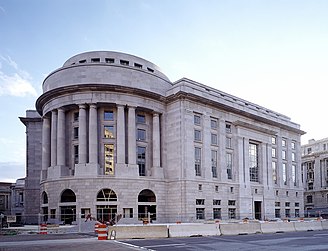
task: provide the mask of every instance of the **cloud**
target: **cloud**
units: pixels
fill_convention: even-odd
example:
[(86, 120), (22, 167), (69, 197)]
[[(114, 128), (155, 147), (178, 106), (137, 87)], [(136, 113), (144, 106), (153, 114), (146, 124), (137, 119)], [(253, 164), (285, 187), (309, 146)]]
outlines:
[(25, 165), (24, 163), (14, 162), (0, 162), (0, 182), (15, 182), (17, 178), (18, 179), (24, 177), (25, 177)]
[(18, 97), (33, 96), (37, 96), (37, 92), (33, 86), (31, 82), (31, 78), (27, 71), (20, 70), (16, 62), (9, 57), (4, 57), (0, 55), (0, 59), (9, 67), (14, 70), (13, 73), (6, 73), (3, 68), (3, 65), (0, 61), (0, 96), (14, 96)]

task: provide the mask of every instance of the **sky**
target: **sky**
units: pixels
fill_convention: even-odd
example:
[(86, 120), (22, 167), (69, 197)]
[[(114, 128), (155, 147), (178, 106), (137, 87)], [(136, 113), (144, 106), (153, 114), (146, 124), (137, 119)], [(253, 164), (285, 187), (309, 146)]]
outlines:
[(67, 59), (82, 52), (98, 50), (118, 51), (139, 56), (158, 65), (172, 82), (185, 77), (288, 116), (307, 133), (301, 137), (302, 144), (306, 144), (309, 139), (322, 139), (328, 137), (327, 123), (328, 118), (324, 114), (327, 100), (325, 91), (328, 80), (328, 1), (323, 0), (157, 0), (9, 0), (0, 0), (0, 182), (14, 182), (19, 178), (25, 177), (26, 147), (25, 126), (19, 121), (19, 117), (24, 117), (27, 109), (35, 109), (35, 101), (42, 93), (42, 82), (49, 73), (62, 66)]

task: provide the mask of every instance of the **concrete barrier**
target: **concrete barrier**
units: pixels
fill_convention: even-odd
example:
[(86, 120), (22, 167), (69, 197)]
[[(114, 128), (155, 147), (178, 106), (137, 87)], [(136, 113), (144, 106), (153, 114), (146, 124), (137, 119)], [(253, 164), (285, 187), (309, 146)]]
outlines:
[(220, 231), (219, 226), (218, 224), (178, 224), (174, 225), (170, 225), (168, 226), (169, 232), (169, 237), (182, 237), (201, 236), (210, 236), (221, 235)]
[(324, 230), (328, 230), (328, 221), (327, 220), (323, 220), (322, 222), (321, 220), (322, 229)]
[(118, 225), (120, 226), (113, 226), (108, 228), (108, 233), (110, 234), (112, 230), (115, 230), (115, 233), (116, 239), (124, 239), (145, 238), (168, 238), (168, 229), (166, 225), (152, 225), (132, 226), (122, 226)]
[(260, 223), (256, 222), (252, 223), (233, 223), (223, 224), (219, 224), (220, 230), (222, 235), (233, 235), (252, 234), (261, 233), (261, 227)]
[(296, 231), (295, 228), (294, 224), (291, 222), (265, 222), (260, 224), (262, 233), (271, 233), (288, 232), (292, 232)]
[(320, 221), (305, 221), (303, 222), (293, 222), (294, 226), (296, 231), (308, 231), (323, 230), (323, 229), (322, 225)]

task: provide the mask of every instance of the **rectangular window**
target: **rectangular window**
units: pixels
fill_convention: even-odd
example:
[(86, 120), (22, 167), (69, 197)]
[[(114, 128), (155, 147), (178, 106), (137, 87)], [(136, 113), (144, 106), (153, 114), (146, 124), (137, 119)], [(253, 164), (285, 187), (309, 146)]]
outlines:
[(220, 205), (221, 201), (221, 200), (214, 199), (213, 201), (213, 205)]
[(199, 115), (194, 115), (194, 125), (201, 125), (201, 116)]
[(258, 145), (253, 143), (250, 143), (249, 146), (249, 163), (250, 181), (253, 182), (259, 182), (259, 178), (258, 153)]
[(146, 120), (145, 115), (139, 114), (138, 113), (136, 119), (138, 124), (139, 123), (145, 124), (146, 122)]
[(105, 161), (105, 171), (104, 169), (105, 175), (114, 175), (114, 144), (106, 144), (104, 145)]
[(79, 112), (74, 112), (73, 115), (73, 121), (75, 122), (79, 121)]
[(153, 73), (154, 71), (154, 70), (148, 67), (147, 68), (148, 71)]
[(290, 207), (290, 202), (285, 202), (285, 207)]
[(226, 148), (227, 148), (231, 149), (232, 147), (231, 143), (232, 139), (230, 137), (226, 137)]
[(123, 218), (133, 218), (133, 208), (123, 208)]
[(286, 160), (286, 151), (284, 150), (282, 150), (282, 159), (285, 160)]
[(217, 145), (217, 134), (213, 134), (212, 132), (211, 137), (211, 144), (213, 145)]
[(105, 125), (104, 128), (104, 137), (107, 138), (114, 138), (114, 126), (110, 125), (112, 126), (109, 126)]
[(205, 219), (205, 208), (196, 208), (196, 219)]
[(227, 177), (228, 179), (232, 179), (232, 155), (231, 153), (227, 153), (226, 156), (226, 161), (227, 173)]
[(201, 141), (202, 139), (201, 135), (201, 131), (199, 130), (194, 130), (194, 140), (197, 141)]
[(291, 144), (291, 149), (294, 150), (295, 150), (296, 146), (296, 145), (295, 141), (292, 141)]
[(278, 157), (276, 155), (276, 148), (272, 148), (272, 157), (274, 158)]
[(286, 141), (287, 143), (286, 139), (283, 138), (282, 141), (282, 147), (286, 147), (287, 144)]
[(272, 175), (274, 184), (277, 184), (277, 163), (276, 162), (272, 162)]
[(221, 219), (221, 208), (213, 208), (213, 219)]
[(280, 202), (275, 201), (277, 202), (275, 202), (275, 207), (280, 207)]
[(201, 148), (195, 147), (195, 172), (196, 176), (201, 176)]
[(226, 123), (226, 133), (231, 133), (232, 132), (231, 128), (231, 124), (230, 123)]
[(231, 219), (235, 219), (236, 217), (236, 209), (234, 208), (229, 208), (228, 211), (228, 218)]
[(128, 66), (129, 65), (129, 61), (124, 60), (120, 60), (120, 64), (123, 65)]
[(211, 152), (212, 171), (212, 176), (213, 178), (217, 178), (217, 151), (213, 150)]
[(305, 198), (307, 198), (307, 203), (313, 203), (313, 199), (312, 195), (309, 195)]
[(142, 65), (137, 63), (134, 63), (134, 67), (141, 69), (142, 69)]
[(237, 201), (233, 200), (228, 200), (228, 205), (231, 206), (235, 206), (236, 203), (235, 202)]
[(146, 139), (146, 130), (141, 129), (137, 129), (137, 140), (141, 141), (145, 141)]
[(79, 146), (78, 145), (74, 145), (74, 163), (77, 164), (79, 163)]
[(289, 218), (290, 216), (290, 209), (285, 209), (285, 217)]
[(196, 205), (204, 205), (205, 204), (205, 200), (203, 199), (196, 199)]
[(280, 210), (281, 209), (275, 209), (275, 218), (280, 218), (281, 217)]
[(276, 137), (275, 136), (271, 138), (272, 142), (271, 140), (272, 145), (276, 145)]
[(294, 163), (292, 166), (292, 181), (294, 186), (298, 185), (297, 184), (296, 173), (296, 166)]
[(284, 185), (287, 185), (287, 170), (286, 163), (282, 163), (282, 167), (283, 177), (283, 181)]
[(202, 184), (199, 184), (198, 186), (198, 190), (201, 191), (202, 191)]
[(299, 202), (295, 202), (295, 207), (299, 207), (300, 205), (300, 203)]
[(296, 160), (296, 153), (294, 152), (292, 152), (292, 161), (295, 162)]
[(78, 139), (79, 137), (79, 128), (78, 127), (74, 127), (73, 130), (74, 139)]
[(105, 58), (105, 62), (108, 63), (114, 63), (115, 62), (114, 58)]
[(100, 58), (91, 58), (91, 62), (93, 63), (97, 63), (100, 62)]
[(112, 111), (104, 111), (104, 120), (107, 121), (113, 121), (114, 119), (114, 112)]
[(217, 130), (217, 120), (213, 119), (211, 119), (211, 129), (215, 130), (216, 128)]
[(137, 163), (139, 167), (139, 176), (146, 176), (146, 149), (147, 148), (138, 146), (137, 149)]
[(300, 217), (300, 210), (299, 209), (295, 209), (295, 217)]

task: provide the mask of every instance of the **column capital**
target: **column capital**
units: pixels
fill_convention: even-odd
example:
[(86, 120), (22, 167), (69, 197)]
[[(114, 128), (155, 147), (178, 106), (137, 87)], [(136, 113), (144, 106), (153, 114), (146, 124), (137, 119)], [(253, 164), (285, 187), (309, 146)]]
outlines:
[(79, 109), (86, 109), (86, 104), (78, 104)]
[(93, 103), (91, 103), (90, 102), (89, 107), (93, 109), (97, 109), (97, 104)]
[(161, 114), (159, 112), (153, 111), (152, 113), (153, 117), (157, 117)]

